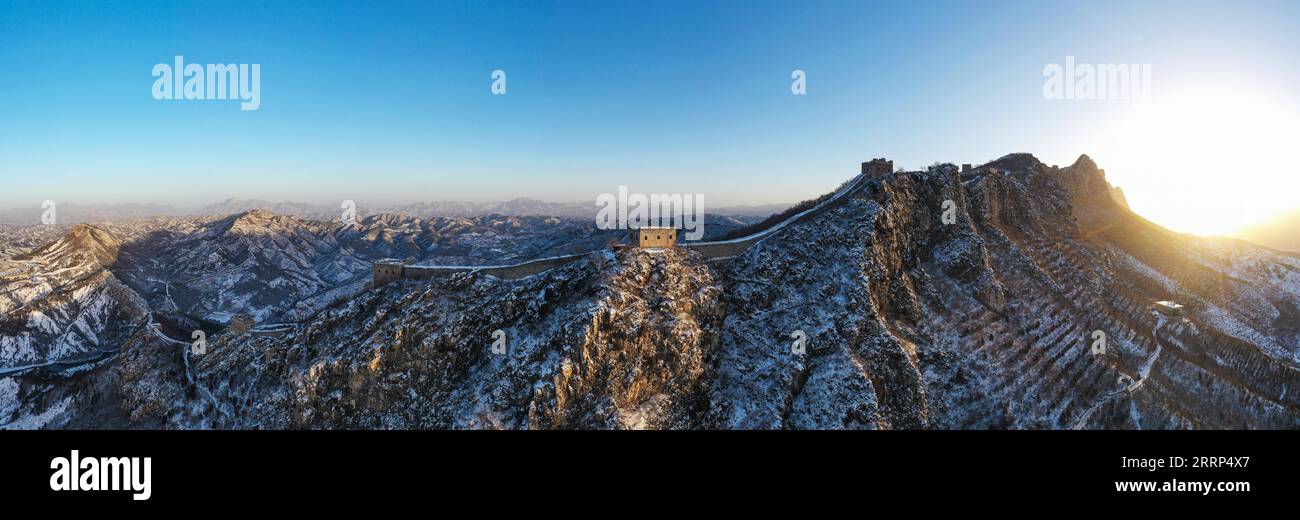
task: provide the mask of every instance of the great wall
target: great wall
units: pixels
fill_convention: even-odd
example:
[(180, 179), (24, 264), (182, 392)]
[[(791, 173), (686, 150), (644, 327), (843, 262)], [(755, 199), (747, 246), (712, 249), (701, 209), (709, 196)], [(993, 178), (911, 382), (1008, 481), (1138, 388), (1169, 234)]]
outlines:
[(387, 261), (373, 263), (373, 286), (377, 287), (397, 279), (424, 279), (439, 274), (447, 274), (465, 272), (478, 272), (505, 279), (519, 279), (549, 270), (598, 252), (590, 252), (533, 260), (516, 264), (487, 266), (425, 266), (404, 264)]
[[(793, 224), (804, 222), (844, 203), (850, 195), (859, 191), (872, 181), (893, 173), (893, 162), (883, 159), (874, 159), (863, 163), (861, 173), (842, 186), (828, 198), (815, 206), (790, 217), (769, 228), (744, 237), (723, 241), (684, 243), (678, 246), (700, 252), (708, 261), (725, 260), (738, 256), (765, 239)], [(609, 249), (539, 259), (508, 265), (461, 266), (427, 266), (403, 263), (395, 260), (381, 260), (372, 265), (372, 286), (377, 287), (399, 279), (425, 279), (440, 274), (476, 272), (504, 279), (518, 279), (538, 274), (594, 254), (604, 253)], [(640, 244), (645, 242), (637, 238), (634, 243)], [(634, 245), (617, 247), (639, 247)]]

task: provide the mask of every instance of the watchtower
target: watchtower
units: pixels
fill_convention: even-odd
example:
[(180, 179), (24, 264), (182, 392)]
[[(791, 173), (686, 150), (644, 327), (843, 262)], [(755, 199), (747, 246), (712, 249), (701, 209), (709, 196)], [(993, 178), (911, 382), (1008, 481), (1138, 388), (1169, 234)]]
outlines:
[(383, 260), (372, 263), (373, 287), (379, 287), (391, 281), (403, 278), (405, 267), (404, 263), (394, 260)]
[(1168, 317), (1181, 317), (1184, 313), (1184, 306), (1172, 301), (1158, 301), (1153, 303), (1154, 310)]
[(892, 160), (887, 160), (883, 158), (877, 158), (867, 162), (862, 162), (862, 174), (866, 175), (873, 178), (886, 176), (894, 172)]
[(677, 239), (677, 229), (670, 227), (641, 227), (643, 228), (633, 229), (630, 237), (631, 241), (634, 246), (643, 248), (660, 247), (675, 247)]

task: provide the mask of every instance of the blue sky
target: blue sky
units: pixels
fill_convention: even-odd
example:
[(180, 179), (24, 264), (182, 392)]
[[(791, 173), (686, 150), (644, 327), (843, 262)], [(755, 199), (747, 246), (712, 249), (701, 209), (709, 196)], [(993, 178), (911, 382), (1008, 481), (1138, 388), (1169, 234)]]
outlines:
[[(710, 206), (786, 202), (818, 196), (856, 173), (858, 162), (882, 155), (912, 169), (939, 161), (980, 162), (1016, 151), (1033, 152), (1046, 162), (1066, 164), (1088, 152), (1111, 173), (1124, 168), (1096, 152), (1110, 127), (1134, 109), (1129, 101), (1045, 101), (1042, 68), (1072, 55), (1082, 63), (1151, 63), (1153, 96), (1183, 86), (1231, 83), (1293, 108), (1300, 88), (1300, 38), (1292, 26), (1300, 16), (1295, 2), (622, 2), (128, 2), (0, 2), (0, 62), (7, 77), (0, 85), (0, 206), (33, 206), (46, 199), (86, 202), (157, 202), (186, 207), (236, 197), (319, 202), (347, 199), (375, 203), (427, 200), (497, 200), (521, 196), (582, 202), (626, 184), (634, 191), (704, 193)], [(151, 98), (153, 64), (170, 63), (179, 54), (190, 63), (258, 63), (262, 69), (260, 110), (242, 112), (235, 101), (161, 101)], [(509, 94), (492, 96), (490, 73), (505, 70)], [(807, 71), (807, 95), (790, 94), (793, 69)]]

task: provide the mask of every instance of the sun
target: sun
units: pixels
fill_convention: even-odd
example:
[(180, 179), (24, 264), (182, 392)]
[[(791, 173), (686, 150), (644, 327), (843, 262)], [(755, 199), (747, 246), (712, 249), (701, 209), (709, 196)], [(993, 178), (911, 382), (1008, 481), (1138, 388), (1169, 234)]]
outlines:
[(1136, 105), (1100, 139), (1095, 156), (1112, 184), (1122, 187), (1133, 211), (1172, 230), (1203, 235), (1226, 235), (1300, 207), (1300, 171), (1295, 154), (1300, 148), (1300, 117), (1294, 107), (1257, 93), (1221, 87), (1201, 87), (1153, 97)]

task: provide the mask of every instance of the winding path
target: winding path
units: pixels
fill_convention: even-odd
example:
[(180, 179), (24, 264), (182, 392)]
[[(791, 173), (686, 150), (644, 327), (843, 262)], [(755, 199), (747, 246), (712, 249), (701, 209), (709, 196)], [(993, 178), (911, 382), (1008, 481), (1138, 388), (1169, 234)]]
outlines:
[(190, 366), (189, 357), (192, 344), (188, 342), (179, 341), (169, 337), (161, 331), (160, 325), (152, 320), (151, 314), (147, 326), (156, 337), (166, 342), (181, 346), (183, 362), (183, 367), (186, 379), (188, 383), (196, 388), (206, 399), (210, 401), (215, 409), (225, 416), (229, 416), (229, 413), (224, 409), (207, 388), (194, 379)]
[(1127, 378), (1132, 382), (1125, 387), (1107, 394), (1090, 406), (1080, 417), (1071, 429), (1078, 430), (1083, 429), (1095, 410), (1111, 400), (1125, 395), (1129, 395), (1141, 388), (1149, 376), (1155, 362), (1162, 351), (1162, 345), (1159, 339), (1159, 331), (1166, 323), (1166, 319), (1162, 316), (1157, 316), (1157, 323), (1153, 329), (1152, 334), (1157, 347), (1138, 370), (1138, 379), (1134, 381), (1126, 375), (1122, 374), (1120, 382)]

